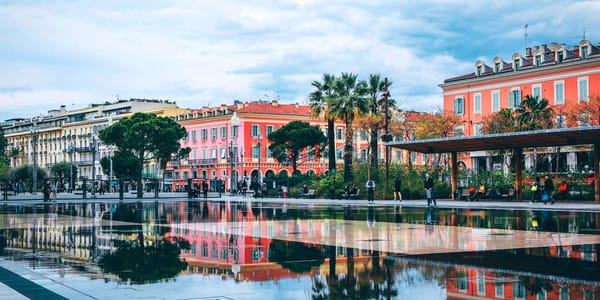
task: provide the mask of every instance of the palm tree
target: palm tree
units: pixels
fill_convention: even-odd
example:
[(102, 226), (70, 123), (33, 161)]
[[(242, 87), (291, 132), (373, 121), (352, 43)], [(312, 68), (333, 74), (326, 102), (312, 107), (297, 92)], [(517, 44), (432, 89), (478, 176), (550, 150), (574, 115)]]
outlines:
[(344, 121), (346, 130), (345, 134), (344, 157), (344, 183), (351, 183), (353, 178), (352, 171), (353, 139), (353, 120), (359, 115), (368, 111), (368, 103), (365, 97), (367, 84), (363, 81), (357, 81), (357, 74), (346, 73), (342, 73), (341, 77), (335, 82), (335, 96), (329, 104), (329, 112), (336, 118)]
[(323, 74), (323, 82), (315, 81), (311, 83), (316, 90), (309, 94), (310, 107), (315, 117), (319, 117), (323, 114), (327, 121), (327, 135), (329, 152), (328, 155), (328, 168), (330, 172), (336, 169), (335, 148), (335, 118), (329, 111), (329, 106), (334, 94), (334, 84), (336, 80), (335, 76), (330, 74)]
[(517, 114), (517, 127), (519, 131), (523, 131), (543, 129), (548, 129), (553, 127), (553, 119), (554, 113), (553, 109), (549, 107), (549, 103), (547, 99), (543, 98), (540, 100), (538, 96), (527, 95), (523, 100), (520, 105), (515, 111)]
[[(371, 114), (374, 116), (381, 116), (381, 111), (378, 104), (380, 98), (385, 90), (385, 82), (381, 80), (381, 76), (378, 74), (370, 74), (367, 83), (366, 91), (369, 109)], [(370, 129), (370, 150), (371, 156), (370, 167), (372, 172), (377, 169), (378, 159), (378, 137), (377, 139), (378, 132), (382, 125), (381, 123), (373, 123)]]

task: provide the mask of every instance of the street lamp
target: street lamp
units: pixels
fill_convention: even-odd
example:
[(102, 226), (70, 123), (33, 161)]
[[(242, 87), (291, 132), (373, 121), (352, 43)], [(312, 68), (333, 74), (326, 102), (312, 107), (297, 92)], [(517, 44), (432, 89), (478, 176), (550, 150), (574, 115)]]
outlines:
[(230, 189), (230, 193), (233, 193), (234, 186), (237, 182), (237, 173), (234, 178), (235, 162), (236, 157), (237, 159), (237, 151), (234, 151), (233, 144), (234, 139), (237, 140), (238, 132), (238, 128), (240, 124), (240, 120), (235, 111), (230, 119), (231, 125), (231, 138), (229, 150), (230, 164), (231, 169), (230, 172), (230, 181), (229, 185)]
[(73, 153), (75, 150), (75, 146), (73, 142), (69, 145), (68, 152), (69, 152), (70, 168), (70, 178), (69, 191), (67, 192), (72, 192), (74, 187), (73, 174)]
[(32, 125), (31, 136), (33, 161), (32, 182), (32, 194), (34, 195), (36, 194), (37, 186), (37, 145), (38, 131), (37, 126), (36, 119), (32, 119)]
[(258, 143), (257, 142), (258, 148), (258, 167), (257, 182), (262, 189), (261, 172), (261, 147), (262, 135), (259, 133), (257, 137)]
[(91, 197), (95, 199), (95, 193), (96, 187), (95, 185), (96, 181), (96, 177), (95, 158), (96, 151), (97, 146), (97, 142), (95, 136), (92, 136), (92, 140), (90, 144), (90, 148), (92, 155), (92, 184)]

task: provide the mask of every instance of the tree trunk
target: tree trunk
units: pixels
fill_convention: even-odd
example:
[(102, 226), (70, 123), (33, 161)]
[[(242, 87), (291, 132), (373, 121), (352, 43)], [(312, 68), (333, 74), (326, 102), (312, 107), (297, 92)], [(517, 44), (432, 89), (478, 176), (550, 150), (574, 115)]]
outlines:
[(335, 130), (334, 126), (335, 126), (334, 120), (330, 118), (329, 120), (328, 118), (328, 125), (327, 134), (329, 151), (328, 155), (329, 163), (328, 168), (330, 172), (336, 169), (335, 140)]
[(377, 128), (375, 125), (372, 129), (371, 127), (370, 146), (371, 158), (370, 163), (371, 173), (372, 173), (376, 172), (378, 164), (378, 145), (377, 132)]
[(344, 183), (352, 183), (353, 179), (352, 168), (353, 159), (352, 161), (353, 149), (353, 136), (352, 119), (348, 118), (346, 121), (346, 131), (344, 151)]
[(143, 163), (143, 155), (141, 160), (140, 158), (140, 164), (139, 171), (137, 176), (137, 180), (136, 187), (137, 191), (136, 197), (139, 199), (143, 198), (143, 186), (142, 181)]

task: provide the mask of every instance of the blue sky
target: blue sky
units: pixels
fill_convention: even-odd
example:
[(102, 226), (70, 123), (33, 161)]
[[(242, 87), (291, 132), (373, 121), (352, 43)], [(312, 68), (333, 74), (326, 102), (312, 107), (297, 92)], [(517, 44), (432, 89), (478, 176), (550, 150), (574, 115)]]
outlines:
[[(496, 55), (508, 61), (515, 52), (524, 53), (525, 47), (556, 42), (571, 46), (577, 44), (584, 36), (596, 45), (600, 42), (600, 2), (596, 1), (352, 1), (226, 1), (154, 1), (150, 0), (138, 1), (20, 1), (0, 0), (0, 120), (39, 115), (63, 105), (70, 109), (83, 108), (89, 104), (133, 98), (167, 99), (175, 101), (180, 107), (197, 108), (207, 105), (279, 98), (281, 102), (306, 103), (312, 81), (321, 79), (323, 73), (353, 72), (364, 80), (372, 73), (378, 73), (392, 81), (391, 94), (401, 108), (434, 112), (442, 107), (442, 94), (438, 85), (445, 79), (473, 71), (475, 60), (482, 59), (489, 64)], [(528, 35), (527, 44), (523, 33), (526, 23)]]

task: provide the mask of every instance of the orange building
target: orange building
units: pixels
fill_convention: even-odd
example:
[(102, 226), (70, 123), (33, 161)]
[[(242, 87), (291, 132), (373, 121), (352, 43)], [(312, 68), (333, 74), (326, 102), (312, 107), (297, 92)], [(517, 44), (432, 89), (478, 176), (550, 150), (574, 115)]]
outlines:
[[(600, 94), (600, 48), (583, 39), (579, 44), (571, 47), (555, 43), (527, 48), (524, 56), (516, 52), (508, 62), (499, 57), (494, 58), (490, 65), (480, 60), (475, 63), (474, 72), (445, 80), (440, 86), (443, 90), (443, 103), (445, 111), (452, 111), (463, 119), (463, 125), (455, 129), (457, 135), (475, 136), (481, 134), (481, 128), (484, 118), (504, 108), (516, 108), (525, 96), (530, 95), (547, 99), (557, 115), (554, 120), (555, 128), (565, 127), (565, 119), (566, 106), (589, 100), (590, 95)], [(581, 170), (589, 147), (564, 147), (560, 150), (559, 163), (561, 170)], [(492, 164), (484, 159), (492, 154), (482, 151), (463, 156), (463, 162), (469, 167), (476, 169), (488, 167)], [(524, 167), (547, 171), (552, 163), (534, 161), (533, 155), (527, 155)], [(495, 158), (494, 163), (500, 166), (501, 159)], [(537, 149), (537, 154), (543, 153), (547, 149)], [(580, 126), (588, 125), (580, 123)]]

